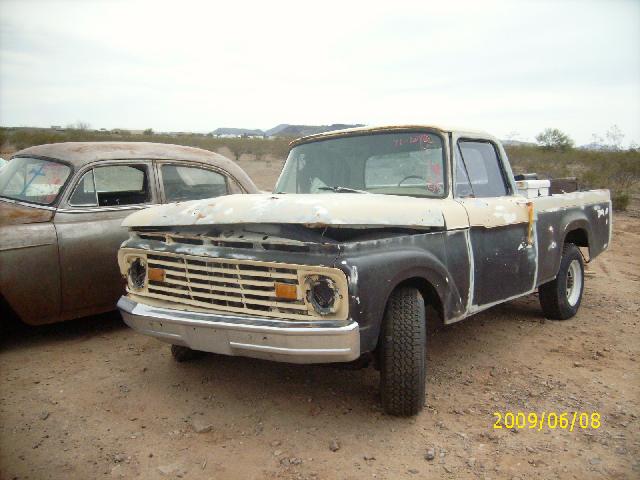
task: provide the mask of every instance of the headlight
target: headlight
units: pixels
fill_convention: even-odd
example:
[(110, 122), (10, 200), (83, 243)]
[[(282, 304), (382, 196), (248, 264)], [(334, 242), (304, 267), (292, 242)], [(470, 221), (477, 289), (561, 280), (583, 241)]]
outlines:
[(339, 299), (339, 293), (335, 283), (331, 278), (320, 275), (314, 275), (307, 278), (305, 283), (307, 284), (307, 300), (320, 315), (327, 315), (335, 312)]
[(143, 259), (137, 258), (130, 263), (128, 274), (130, 286), (135, 289), (139, 290), (144, 288), (147, 273), (147, 269), (146, 264)]

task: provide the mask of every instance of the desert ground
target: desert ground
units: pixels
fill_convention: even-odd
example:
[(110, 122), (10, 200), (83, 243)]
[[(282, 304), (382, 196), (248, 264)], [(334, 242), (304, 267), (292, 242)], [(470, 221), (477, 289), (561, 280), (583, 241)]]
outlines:
[[(535, 294), (491, 309), (459, 323), (431, 331), (428, 340), (428, 383), (424, 412), (413, 418), (394, 418), (382, 413), (378, 396), (378, 373), (372, 368), (352, 370), (330, 366), (301, 366), (213, 355), (188, 363), (175, 363), (168, 345), (129, 330), (115, 313), (44, 327), (19, 329), (0, 340), (0, 479), (184, 478), (189, 479), (315, 479), (478, 478), (482, 479), (599, 478), (640, 478), (640, 369), (638, 365), (640, 345), (640, 259), (635, 249), (640, 241), (640, 217), (632, 213), (615, 216), (612, 248), (589, 265), (581, 310), (575, 318), (563, 322), (544, 320)], [(494, 429), (494, 412), (599, 413), (600, 428)], [(239, 162), (264, 190), (272, 185), (281, 163), (274, 161), (258, 172), (252, 170), (250, 158)]]

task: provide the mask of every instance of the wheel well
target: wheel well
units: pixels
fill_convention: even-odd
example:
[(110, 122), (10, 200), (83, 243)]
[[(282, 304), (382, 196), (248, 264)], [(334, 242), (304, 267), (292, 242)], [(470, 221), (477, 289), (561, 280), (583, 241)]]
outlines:
[(415, 277), (404, 280), (394, 288), (409, 287), (413, 287), (418, 289), (423, 297), (425, 305), (427, 320), (427, 327), (429, 330), (438, 328), (444, 324), (443, 305), (437, 291), (430, 282), (423, 278), (419, 277)]
[(572, 243), (580, 247), (589, 247), (588, 234), (586, 230), (582, 228), (578, 228), (570, 231), (566, 234), (564, 243)]
[(2, 294), (0, 294), (0, 333), (3, 333), (26, 327), (25, 325), (6, 300)]
[(12, 308), (8, 301), (4, 297), (0, 292), (0, 313), (2, 316), (2, 318), (18, 319), (18, 316)]

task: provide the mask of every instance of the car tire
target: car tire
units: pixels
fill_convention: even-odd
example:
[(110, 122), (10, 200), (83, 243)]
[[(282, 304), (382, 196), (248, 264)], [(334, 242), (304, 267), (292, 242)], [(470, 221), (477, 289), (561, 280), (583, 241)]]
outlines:
[(187, 347), (182, 346), (173, 344), (171, 347), (171, 352), (174, 360), (180, 363), (194, 360), (204, 357), (205, 353), (200, 351), (194, 350)]
[(380, 346), (380, 387), (383, 410), (389, 414), (399, 416), (412, 416), (420, 412), (424, 406), (426, 385), (426, 323), (424, 299), (417, 288), (403, 287), (394, 291), (389, 298), (382, 326)]
[(584, 288), (584, 260), (578, 247), (571, 243), (564, 245), (559, 271), (555, 279), (539, 287), (539, 299), (544, 314), (546, 318), (557, 320), (566, 320), (575, 316), (580, 306)]

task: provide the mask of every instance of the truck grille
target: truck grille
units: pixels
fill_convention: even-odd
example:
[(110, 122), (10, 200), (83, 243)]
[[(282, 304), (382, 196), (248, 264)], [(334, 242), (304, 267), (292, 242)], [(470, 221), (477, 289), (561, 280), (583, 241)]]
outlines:
[(307, 307), (304, 299), (290, 300), (275, 298), (275, 282), (295, 285), (301, 298), (298, 271), (295, 265), (225, 259), (179, 255), (158, 254), (154, 252), (146, 254), (147, 268), (163, 269), (165, 273), (163, 281), (149, 280), (145, 289), (141, 292), (134, 293), (181, 304), (219, 311), (293, 319), (309, 320), (322, 318), (315, 311)]

